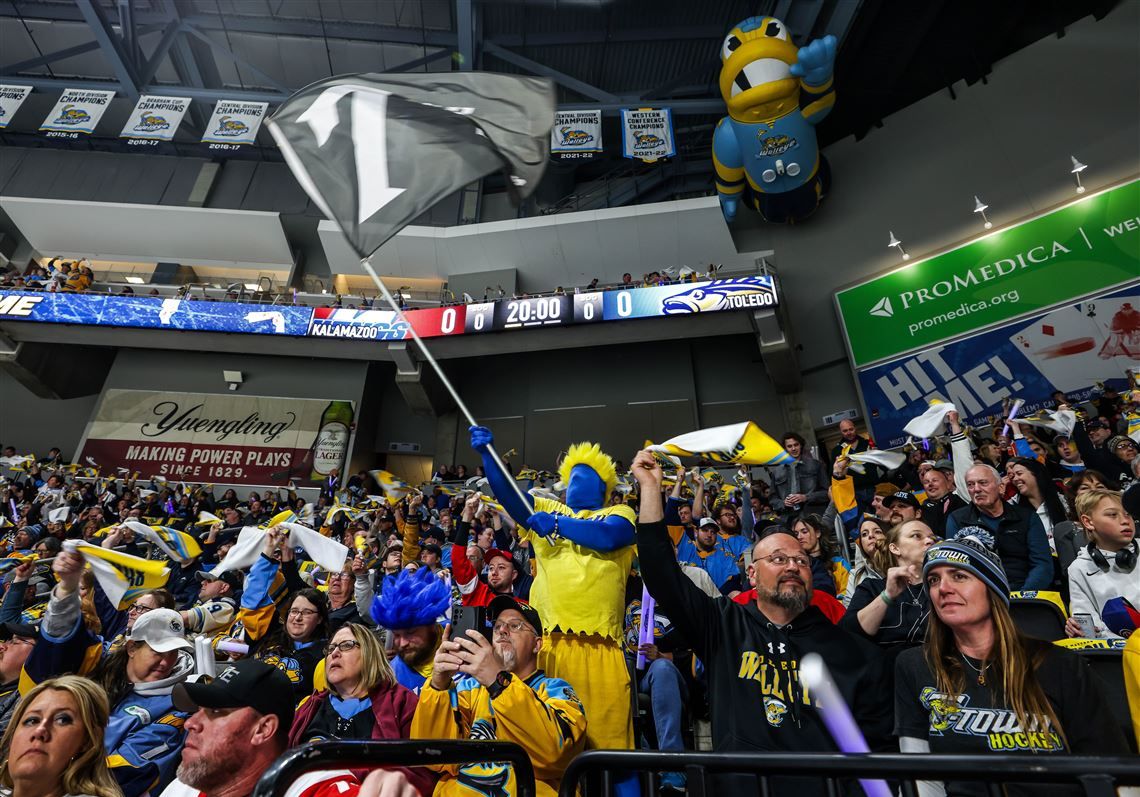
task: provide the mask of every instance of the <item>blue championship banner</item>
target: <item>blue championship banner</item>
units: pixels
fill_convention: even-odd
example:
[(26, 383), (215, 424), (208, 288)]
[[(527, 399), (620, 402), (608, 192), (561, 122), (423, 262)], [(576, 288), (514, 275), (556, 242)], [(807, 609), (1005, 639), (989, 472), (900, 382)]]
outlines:
[(66, 324), (194, 331), (305, 336), (308, 331), (312, 309), (304, 307), (196, 301), (180, 299), (100, 294), (79, 294), (15, 291), (0, 291), (0, 320), (16, 320)]
[(933, 397), (951, 401), (958, 409), (965, 424), (983, 426), (988, 416), (1001, 412), (1003, 398), (1023, 398), (1022, 416), (1052, 405), (1049, 397), (1054, 390), (1064, 391), (1071, 400), (1082, 401), (1089, 397), (1098, 381), (1124, 390), (1129, 368), (1140, 368), (1140, 284), (1107, 295), (1057, 307), (1049, 312), (1015, 322), (961, 340), (937, 346), (859, 372), (858, 379), (876, 442), (881, 448), (893, 448), (906, 443), (905, 423), (924, 411)]

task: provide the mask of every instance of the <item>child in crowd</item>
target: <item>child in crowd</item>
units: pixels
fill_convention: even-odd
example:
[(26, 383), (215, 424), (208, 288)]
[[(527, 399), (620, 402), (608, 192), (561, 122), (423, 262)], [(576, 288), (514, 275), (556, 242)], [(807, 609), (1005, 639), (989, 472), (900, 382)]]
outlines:
[(1106, 603), (1120, 596), (1135, 606), (1140, 606), (1140, 573), (1137, 569), (1138, 544), (1135, 538), (1135, 523), (1123, 507), (1120, 493), (1103, 489), (1093, 489), (1076, 496), (1075, 512), (1090, 541), (1068, 568), (1071, 599), (1071, 616), (1066, 625), (1068, 636), (1086, 636), (1087, 628), (1083, 631), (1079, 622), (1082, 615), (1091, 616), (1094, 631), (1097, 638), (1117, 638), (1101, 617)]

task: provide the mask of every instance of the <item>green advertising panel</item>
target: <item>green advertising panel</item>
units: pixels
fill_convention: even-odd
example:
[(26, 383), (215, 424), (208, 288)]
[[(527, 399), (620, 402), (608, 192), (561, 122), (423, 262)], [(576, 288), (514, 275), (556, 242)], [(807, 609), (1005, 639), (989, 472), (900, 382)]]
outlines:
[(860, 367), (1136, 279), (1140, 279), (1140, 180), (1080, 199), (1067, 206), (1015, 226), (995, 232), (950, 251), (905, 265), (894, 271), (837, 293), (836, 300), (855, 366)]

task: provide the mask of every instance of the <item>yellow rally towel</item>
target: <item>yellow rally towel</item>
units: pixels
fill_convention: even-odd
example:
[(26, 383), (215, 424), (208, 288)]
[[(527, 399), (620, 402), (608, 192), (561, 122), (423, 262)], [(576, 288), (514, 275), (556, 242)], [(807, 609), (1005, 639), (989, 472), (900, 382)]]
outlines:
[(693, 456), (718, 462), (763, 465), (785, 464), (792, 462), (792, 458), (777, 441), (768, 435), (753, 422), (747, 422), (695, 431), (675, 437), (660, 444), (648, 447), (648, 451), (679, 456)]
[(172, 528), (159, 525), (148, 526), (136, 521), (127, 521), (122, 524), (133, 530), (140, 536), (154, 543), (169, 559), (180, 562), (185, 562), (196, 558), (202, 554), (202, 550), (197, 540), (187, 533)]
[(369, 474), (377, 483), (385, 494), (390, 504), (395, 504), (411, 493), (413, 489), (410, 485), (386, 470), (370, 470)]
[(110, 602), (123, 611), (142, 593), (165, 586), (171, 572), (160, 562), (144, 559), (76, 540), (68, 540), (63, 543), (63, 549), (80, 554), (86, 561)]

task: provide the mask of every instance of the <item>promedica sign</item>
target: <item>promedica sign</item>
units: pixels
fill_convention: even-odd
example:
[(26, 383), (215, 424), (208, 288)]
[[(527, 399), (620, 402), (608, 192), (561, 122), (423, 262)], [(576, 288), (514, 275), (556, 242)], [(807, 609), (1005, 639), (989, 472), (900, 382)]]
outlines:
[(1140, 181), (1135, 181), (1088, 196), (1057, 210), (988, 235), (950, 251), (914, 263), (837, 293), (836, 301), (856, 369), (1133, 280), (1140, 278)]

